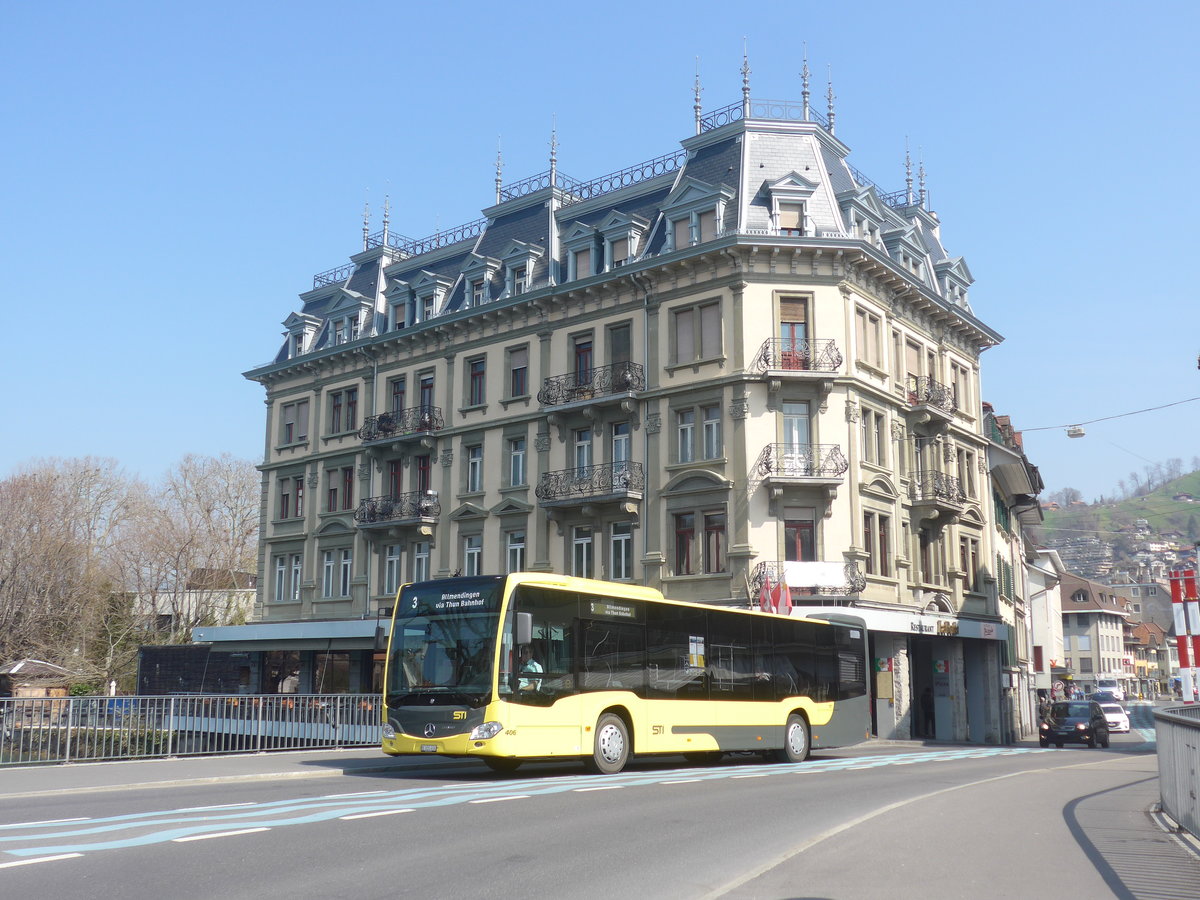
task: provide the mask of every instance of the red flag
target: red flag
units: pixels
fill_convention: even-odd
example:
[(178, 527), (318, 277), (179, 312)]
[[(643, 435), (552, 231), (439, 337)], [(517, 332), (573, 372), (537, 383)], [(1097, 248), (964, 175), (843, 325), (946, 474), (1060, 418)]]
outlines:
[(780, 579), (775, 589), (774, 601), (775, 611), (783, 615), (790, 615), (792, 609), (792, 605), (790, 595), (790, 588), (786, 581), (786, 570), (781, 575)]
[(768, 612), (772, 611), (772, 599), (769, 572), (764, 571), (763, 581), (760, 590), (759, 602), (761, 611)]

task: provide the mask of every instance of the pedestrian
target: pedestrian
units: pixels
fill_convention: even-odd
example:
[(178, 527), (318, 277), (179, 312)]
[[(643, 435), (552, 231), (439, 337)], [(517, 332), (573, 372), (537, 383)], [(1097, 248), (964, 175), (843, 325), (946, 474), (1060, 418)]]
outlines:
[(297, 693), (299, 686), (299, 670), (293, 670), (290, 674), (281, 681), (279, 688), (279, 693)]
[(922, 716), (922, 729), (924, 736), (931, 738), (935, 736), (934, 712), (934, 700), (931, 688), (927, 686), (922, 693), (920, 700), (920, 704)]

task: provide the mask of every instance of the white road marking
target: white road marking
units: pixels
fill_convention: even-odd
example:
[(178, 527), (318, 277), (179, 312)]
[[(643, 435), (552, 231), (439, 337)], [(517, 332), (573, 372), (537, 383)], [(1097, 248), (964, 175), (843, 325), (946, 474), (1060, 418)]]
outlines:
[(16, 828), (30, 826), (36, 826), (85, 821), (89, 818), (87, 817), (78, 817), (74, 818), (69, 818), (18, 823), (13, 823), (0, 825), (0, 828)]
[(248, 801), (246, 802), (198, 807), (183, 808), (175, 812), (194, 812), (214, 810), (238, 808), (256, 805), (254, 802)]
[(667, 785), (680, 784), (697, 783), (701, 781), (701, 779), (694, 778), (693, 779), (670, 780), (658, 782), (660, 784)]
[(173, 842), (181, 843), (225, 837), (235, 836), (271, 830), (266, 827), (258, 827), (244, 829), (213, 833), (192, 835), (173, 839)]
[(573, 789), (573, 792), (588, 792), (621, 789), (625, 786), (617, 784), (618, 785), (608, 785)]
[(354, 798), (366, 796), (380, 795), (387, 792), (381, 790), (371, 791), (330, 795), (323, 795), (320, 799), (337, 799)]
[(512, 795), (506, 796), (478, 799), (468, 801), (473, 804), (479, 804), (521, 799), (529, 799), (531, 795)]
[(399, 814), (416, 811), (410, 807), (403, 809), (399, 809), (383, 810), (342, 816), (338, 818), (346, 821)]
[(754, 774), (741, 775), (735, 776), (731, 776), (733, 780), (748, 778), (755, 778), (768, 777), (775, 773), (756, 773)]
[(64, 854), (34, 858), (5, 863), (0, 864), (0, 869), (3, 869), (40, 863), (80, 857), (84, 854), (78, 853), (68, 853)]

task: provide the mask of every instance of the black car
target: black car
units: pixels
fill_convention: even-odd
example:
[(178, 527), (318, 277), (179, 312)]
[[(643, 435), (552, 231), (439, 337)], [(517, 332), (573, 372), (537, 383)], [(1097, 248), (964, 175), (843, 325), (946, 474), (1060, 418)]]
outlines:
[(1052, 704), (1049, 714), (1040, 726), (1039, 739), (1040, 746), (1045, 747), (1052, 743), (1061, 748), (1066, 743), (1083, 743), (1090, 747), (1109, 747), (1110, 735), (1106, 714), (1098, 703), (1091, 701), (1060, 701)]

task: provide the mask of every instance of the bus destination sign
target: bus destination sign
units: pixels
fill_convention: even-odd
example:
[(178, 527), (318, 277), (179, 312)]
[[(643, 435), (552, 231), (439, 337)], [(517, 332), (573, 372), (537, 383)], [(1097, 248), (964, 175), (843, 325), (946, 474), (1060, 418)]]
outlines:
[(589, 609), (591, 616), (601, 618), (620, 619), (634, 621), (640, 621), (640, 609), (639, 605), (610, 600), (593, 599), (589, 601)]

